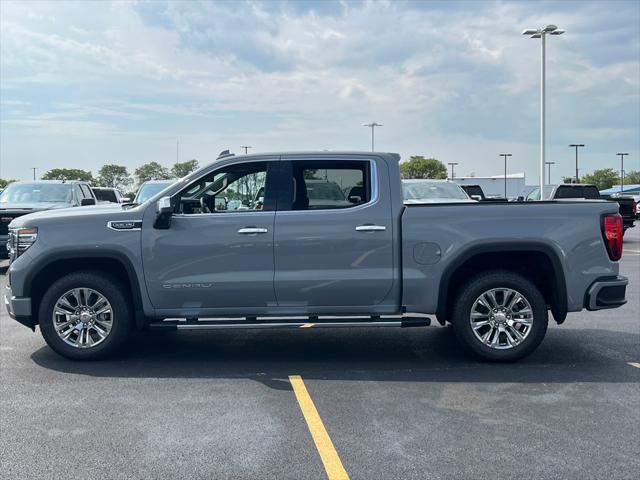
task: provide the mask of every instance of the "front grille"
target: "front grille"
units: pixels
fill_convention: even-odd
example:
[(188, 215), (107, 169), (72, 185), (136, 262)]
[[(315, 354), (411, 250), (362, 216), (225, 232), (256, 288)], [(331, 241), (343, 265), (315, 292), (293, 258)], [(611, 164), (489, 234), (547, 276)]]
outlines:
[(31, 212), (17, 213), (5, 213), (0, 210), (0, 235), (8, 235), (8, 227), (12, 220), (23, 215), (30, 213)]

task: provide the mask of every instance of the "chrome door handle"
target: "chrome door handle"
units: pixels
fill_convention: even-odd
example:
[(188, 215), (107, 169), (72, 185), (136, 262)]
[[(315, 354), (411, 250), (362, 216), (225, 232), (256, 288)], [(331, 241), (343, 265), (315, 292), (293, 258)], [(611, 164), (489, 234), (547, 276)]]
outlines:
[(267, 228), (245, 227), (244, 228), (240, 228), (237, 232), (239, 234), (251, 235), (268, 233), (268, 229)]
[(356, 231), (370, 232), (379, 231), (384, 231), (386, 230), (386, 226), (376, 225), (360, 225), (355, 228)]

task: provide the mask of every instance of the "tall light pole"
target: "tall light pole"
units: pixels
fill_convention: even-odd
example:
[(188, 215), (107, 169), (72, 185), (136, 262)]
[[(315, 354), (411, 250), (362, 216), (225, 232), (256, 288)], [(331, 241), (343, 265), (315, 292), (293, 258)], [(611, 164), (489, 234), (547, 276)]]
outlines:
[(366, 127), (371, 128), (371, 148), (372, 152), (375, 151), (374, 146), (374, 133), (375, 127), (380, 127), (384, 125), (376, 122), (372, 122), (370, 123), (365, 123), (361, 125)]
[(248, 153), (248, 149), (253, 148), (252, 146), (240, 146), (240, 148), (244, 149), (245, 153), (246, 156)]
[(550, 185), (551, 183), (551, 165), (553, 165), (556, 163), (554, 162), (550, 162), (548, 161), (544, 163), (547, 165), (548, 165), (548, 181)]
[(36, 178), (36, 173), (37, 167), (32, 167), (33, 173), (33, 179), (35, 182)]
[(621, 180), (620, 189), (620, 193), (624, 192), (623, 191), (624, 183), (624, 173), (625, 175), (624, 166), (624, 156), (628, 156), (630, 154), (626, 153), (617, 153), (618, 156), (620, 156), (621, 166), (621, 174), (620, 178)]
[(566, 32), (554, 25), (547, 25), (547, 27), (535, 29), (527, 29), (522, 32), (523, 35), (528, 35), (532, 38), (541, 38), (541, 104), (540, 143), (540, 164), (539, 168), (540, 176), (540, 184), (541, 200), (544, 184), (545, 149), (545, 75), (546, 35), (560, 35)]
[(569, 147), (575, 147), (575, 177), (576, 183), (579, 183), (579, 179), (578, 160), (578, 148), (586, 146), (583, 144), (570, 144)]
[(449, 162), (448, 165), (451, 166), (451, 179), (453, 179), (455, 178), (454, 171), (454, 166), (456, 166), (459, 164), (456, 162)]
[(503, 153), (503, 154), (498, 155), (503, 157), (504, 159), (504, 195), (505, 201), (507, 198), (507, 158), (512, 156), (512, 154), (508, 153)]

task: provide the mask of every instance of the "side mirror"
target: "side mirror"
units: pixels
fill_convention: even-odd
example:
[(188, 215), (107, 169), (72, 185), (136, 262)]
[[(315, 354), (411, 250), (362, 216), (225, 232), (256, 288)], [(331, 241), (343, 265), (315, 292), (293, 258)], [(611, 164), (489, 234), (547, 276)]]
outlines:
[(355, 204), (360, 203), (362, 199), (360, 198), (362, 197), (355, 195), (353, 195), (348, 197), (348, 201)]
[(96, 200), (92, 198), (85, 198), (81, 200), (81, 206), (87, 206), (94, 205), (96, 204)]
[(170, 227), (173, 210), (171, 203), (171, 197), (168, 196), (160, 198), (157, 202), (156, 207), (156, 218), (154, 222), (154, 228), (159, 229), (167, 229)]
[(480, 201), (482, 200), (482, 197), (479, 195), (470, 195), (471, 198), (475, 200)]
[(122, 197), (121, 199), (121, 203), (130, 203), (131, 201), (132, 200), (128, 197)]
[(524, 200), (524, 196), (518, 196), (517, 199), (518, 202), (523, 202)]

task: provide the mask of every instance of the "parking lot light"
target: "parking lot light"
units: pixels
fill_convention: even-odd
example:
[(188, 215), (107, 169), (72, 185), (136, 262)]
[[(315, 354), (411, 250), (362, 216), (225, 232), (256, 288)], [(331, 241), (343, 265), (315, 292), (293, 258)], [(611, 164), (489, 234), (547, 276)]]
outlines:
[(453, 179), (455, 178), (454, 171), (454, 166), (456, 166), (459, 164), (456, 162), (449, 162), (448, 165), (451, 166), (451, 179)]
[(620, 193), (624, 192), (623, 191), (624, 183), (624, 173), (625, 175), (624, 167), (624, 156), (628, 156), (630, 154), (626, 153), (617, 153), (616, 155), (620, 156), (621, 165), (620, 176), (620, 182), (621, 180), (620, 187)]
[(507, 158), (512, 156), (512, 154), (508, 153), (503, 153), (503, 154), (498, 155), (503, 157), (504, 159), (504, 196), (506, 200), (507, 198)]
[(579, 183), (579, 179), (578, 160), (578, 148), (584, 147), (586, 145), (582, 144), (570, 144), (569, 147), (574, 147), (575, 149), (575, 177), (576, 183)]
[(361, 125), (366, 127), (371, 128), (371, 148), (372, 152), (375, 151), (374, 146), (374, 133), (375, 127), (380, 127), (384, 125), (376, 122), (372, 122), (370, 123), (364, 123)]
[(522, 31), (522, 35), (527, 35), (531, 38), (541, 38), (541, 104), (540, 133), (540, 154), (539, 177), (539, 186), (542, 199), (542, 194), (545, 181), (544, 175), (545, 159), (545, 61), (546, 39), (546, 35), (560, 35), (566, 32), (555, 25), (550, 24), (545, 27), (534, 29), (526, 29)]

